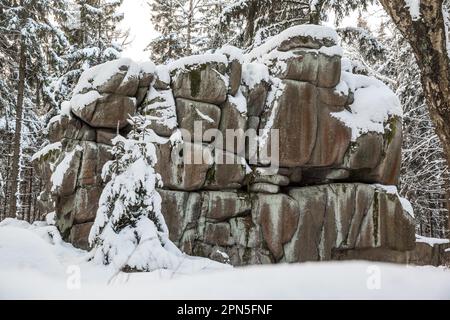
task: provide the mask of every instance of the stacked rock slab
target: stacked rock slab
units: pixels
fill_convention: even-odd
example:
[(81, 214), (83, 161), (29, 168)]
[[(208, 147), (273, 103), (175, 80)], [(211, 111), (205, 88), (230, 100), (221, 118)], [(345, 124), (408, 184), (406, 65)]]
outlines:
[(126, 132), (128, 116), (136, 113), (137, 103), (145, 98), (141, 96), (144, 87), (146, 95), (154, 76), (154, 65), (150, 63), (140, 66), (128, 59), (120, 59), (93, 68), (83, 73), (70, 101), (63, 103), (61, 114), (51, 120), (47, 129), (50, 144), (34, 156), (35, 166), (43, 179), (45, 187), (38, 200), (43, 212), (56, 212), (56, 224), (64, 238), (78, 247), (88, 248), (88, 234), (96, 216), (100, 196), (106, 181), (102, 181), (102, 170), (105, 163), (111, 159), (112, 139), (120, 132)]
[[(48, 212), (56, 211), (57, 225), (68, 240), (77, 246), (86, 248), (86, 241), (102, 189), (101, 167), (110, 157), (108, 153), (112, 139), (117, 132), (125, 135), (127, 131), (126, 116), (134, 111), (152, 120), (151, 128), (160, 136), (157, 146), (158, 162), (155, 169), (161, 174), (164, 185), (159, 191), (163, 200), (163, 211), (173, 242), (187, 253), (237, 265), (314, 261), (358, 258), (399, 261), (398, 256), (413, 249), (415, 244), (413, 218), (404, 210), (399, 195), (382, 185), (397, 185), (400, 170), (402, 131), (398, 100), (384, 85), (372, 79), (342, 71), (342, 51), (337, 45), (337, 35), (332, 29), (315, 26), (299, 26), (287, 30), (246, 54), (233, 47), (224, 47), (214, 53), (184, 58), (164, 66), (142, 68), (129, 62), (115, 69), (104, 79), (98, 79), (102, 66), (88, 73), (77, 88), (73, 99), (66, 107), (68, 115), (54, 119), (49, 126), (50, 144), (36, 156), (44, 179), (51, 186), (39, 199)], [(247, 143), (230, 147), (228, 136), (222, 144), (215, 135), (199, 134), (212, 129), (226, 135), (227, 130), (239, 130), (237, 137), (242, 139), (247, 129), (259, 130), (258, 140), (263, 145), (273, 145), (272, 136), (264, 134), (274, 129), (279, 130), (279, 161), (275, 161), (271, 152), (254, 163)], [(202, 159), (201, 163), (181, 161), (179, 159)], [(59, 178), (62, 182), (59, 187), (54, 187)], [(182, 136), (180, 132), (189, 133), (189, 137)], [(365, 98), (370, 92), (371, 102)]]

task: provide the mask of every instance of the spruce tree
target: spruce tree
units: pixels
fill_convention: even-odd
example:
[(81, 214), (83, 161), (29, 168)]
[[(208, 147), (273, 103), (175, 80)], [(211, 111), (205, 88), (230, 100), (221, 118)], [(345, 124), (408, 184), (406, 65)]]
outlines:
[[(118, 41), (122, 36), (117, 27), (124, 16), (117, 11), (124, 0), (107, 1), (109, 0), (73, 0), (68, 9), (68, 18), (60, 22), (70, 44), (63, 57), (64, 63), (61, 71), (54, 80), (51, 90), (57, 109), (61, 102), (69, 98), (82, 72), (95, 65), (119, 58), (122, 49)], [(53, 110), (50, 115), (54, 115), (58, 110)]]
[[(353, 10), (360, 9), (365, 9), (367, 5), (373, 2), (373, 0), (364, 0), (360, 1), (348, 0), (339, 1), (329, 0), (234, 0), (222, 12), (221, 24), (218, 26), (220, 30), (225, 30), (240, 21), (240, 27), (236, 29), (234, 34), (231, 40), (233, 44), (242, 47), (248, 47), (252, 45), (258, 45), (268, 38), (292, 26), (307, 23), (317, 24), (326, 19), (329, 12), (334, 12), (337, 20), (341, 19), (347, 14)], [(244, 28), (242, 28), (242, 22), (244, 22)]]
[(211, 47), (211, 39), (217, 40), (217, 30), (213, 30), (216, 25), (222, 9), (227, 0), (156, 0), (151, 3), (152, 18), (152, 22), (156, 30), (161, 34), (149, 44), (148, 48), (150, 52), (151, 59), (155, 62), (159, 64), (182, 57), (203, 52)]
[(93, 260), (97, 263), (111, 266), (118, 271), (152, 271), (156, 269), (172, 267), (171, 263), (173, 259), (177, 260), (181, 254), (168, 239), (168, 230), (161, 212), (161, 198), (156, 188), (161, 186), (161, 178), (155, 171), (154, 166), (157, 160), (155, 146), (152, 142), (153, 130), (146, 130), (147, 120), (143, 117), (133, 117), (130, 122), (134, 128), (127, 138), (118, 135), (113, 141), (114, 145), (113, 152), (114, 159), (106, 164), (103, 170), (103, 179), (108, 182), (100, 198), (100, 203), (95, 222), (91, 230), (89, 238), (90, 243), (93, 248)]
[(57, 18), (65, 15), (66, 1), (46, 0), (0, 0), (0, 29), (2, 34), (0, 44), (1, 59), (5, 62), (4, 71), (8, 78), (4, 81), (7, 89), (13, 91), (13, 99), (11, 93), (7, 94), (2, 93), (2, 100), (6, 101), (9, 115), (13, 114), (15, 120), (11, 122), (13, 134), (11, 149), (11, 157), (8, 168), (10, 185), (9, 192), (9, 206), (8, 215), (12, 217), (23, 215), (21, 203), (22, 198), (20, 184), (23, 180), (26, 164), (29, 160), (29, 146), (33, 145), (36, 137), (41, 130), (37, 115), (41, 106), (41, 98), (46, 92), (50, 72), (56, 68), (55, 60), (59, 62), (58, 47), (66, 45), (66, 38), (59, 28), (51, 22), (53, 18)]
[(160, 36), (151, 41), (148, 47), (152, 61), (158, 64), (161, 64), (167, 61), (176, 59), (184, 55), (185, 47), (180, 28), (182, 17), (179, 9), (178, 0), (154, 0), (151, 5), (152, 17), (152, 22), (156, 31), (160, 33)]

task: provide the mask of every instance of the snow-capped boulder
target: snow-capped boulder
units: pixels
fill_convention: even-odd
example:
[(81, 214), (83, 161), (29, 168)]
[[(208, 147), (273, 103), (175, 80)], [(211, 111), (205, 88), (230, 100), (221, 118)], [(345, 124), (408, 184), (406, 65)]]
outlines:
[(155, 83), (154, 81), (153, 87), (157, 90), (169, 90), (171, 81), (170, 72), (168, 67), (164, 65), (158, 65), (155, 69)]
[(218, 105), (222, 104), (227, 98), (229, 83), (229, 77), (226, 73), (228, 62), (227, 56), (220, 54), (212, 54), (208, 55), (202, 55), (183, 58), (174, 62), (169, 66), (172, 76), (172, 87), (175, 98), (183, 98), (196, 101)]
[(107, 94), (95, 96), (95, 99), (90, 102), (86, 103), (87, 95), (79, 94), (73, 97), (71, 101), (72, 107), (72, 112), (78, 117), (87, 123), (92, 127), (97, 128), (110, 128), (112, 129), (117, 128), (122, 129), (128, 125), (128, 117), (136, 112), (136, 98), (114, 94)]
[[(74, 90), (74, 94), (83, 94), (92, 91), (96, 91), (101, 94), (106, 93), (114, 93), (126, 96), (133, 96), (136, 94), (139, 84), (141, 73), (144, 77), (148, 77), (148, 72), (141, 72), (142, 70), (141, 66), (130, 59), (125, 58), (111, 61), (98, 65), (83, 72)], [(143, 66), (147, 69), (147, 66)]]
[(262, 63), (267, 65), (272, 75), (278, 78), (285, 79), (308, 82), (319, 87), (333, 88), (340, 82), (342, 49), (337, 45), (338, 39), (337, 33), (328, 27), (309, 25), (303, 25), (290, 28), (284, 31), (277, 36), (270, 38), (267, 42), (260, 46), (255, 48), (246, 55), (249, 61)]
[(255, 116), (259, 117), (264, 109), (267, 97), (270, 87), (270, 79), (269, 70), (267, 66), (261, 63), (256, 63), (244, 63), (242, 67), (242, 83), (241, 90), (247, 101), (247, 112), (249, 116)]
[(235, 96), (237, 93), (241, 84), (242, 74), (242, 66), (244, 59), (243, 51), (236, 47), (227, 45), (216, 51), (216, 54), (222, 54), (226, 56), (228, 60), (227, 74), (229, 78), (229, 95)]
[(142, 102), (154, 77), (155, 67), (153, 63), (149, 62), (138, 64), (128, 59), (118, 59), (94, 67), (83, 72), (75, 89), (74, 94), (70, 102), (71, 111), (78, 117), (92, 127), (97, 128), (102, 128), (121, 129), (128, 125), (127, 118), (136, 112), (137, 104)]
[(65, 152), (61, 153), (59, 159), (56, 163), (55, 167), (52, 171), (51, 180), (50, 178), (51, 186), (51, 192), (55, 195), (63, 197), (73, 194), (77, 186), (78, 178), (78, 172), (81, 164), (82, 154), (82, 148), (78, 146), (69, 152)]

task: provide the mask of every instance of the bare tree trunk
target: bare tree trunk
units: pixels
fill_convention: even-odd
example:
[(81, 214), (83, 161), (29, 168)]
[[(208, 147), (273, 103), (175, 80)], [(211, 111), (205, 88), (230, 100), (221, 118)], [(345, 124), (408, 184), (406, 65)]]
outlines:
[(447, 163), (450, 167), (450, 61), (447, 50), (446, 27), (442, 10), (443, 6), (443, 0), (420, 0), (420, 19), (413, 20), (407, 7), (404, 0), (379, 0), (386, 11), (391, 17), (399, 30), (408, 41), (412, 47), (419, 67), (421, 72), (421, 80), (431, 118), (434, 124), (436, 132), (442, 142)]
[(26, 46), (24, 40), (21, 40), (20, 49), (19, 75), (18, 92), (16, 110), (15, 131), (14, 135), (13, 148), (13, 153), (10, 180), (11, 178), (11, 184), (10, 199), (9, 212), (8, 216), (12, 218), (16, 217), (17, 205), (17, 199), (16, 194), (18, 190), (20, 157), (21, 142), (22, 134), (23, 107), (25, 86), (26, 66), (26, 53), (25, 55)]
[(314, 8), (311, 8), (310, 15), (310, 24), (312, 24), (319, 25), (321, 20), (321, 15), (323, 4), (324, 1), (323, 1), (320, 0), (315, 2)]

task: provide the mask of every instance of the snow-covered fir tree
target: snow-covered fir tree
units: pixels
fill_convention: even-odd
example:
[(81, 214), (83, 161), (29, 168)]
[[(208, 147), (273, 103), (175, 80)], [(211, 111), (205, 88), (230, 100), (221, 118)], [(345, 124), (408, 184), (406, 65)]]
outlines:
[(149, 43), (148, 49), (152, 60), (159, 64), (185, 56), (199, 53), (211, 48), (213, 43), (217, 40), (217, 32), (214, 28), (218, 22), (219, 17), (222, 9), (228, 1), (224, 0), (155, 0), (151, 3), (152, 23), (155, 29), (160, 35)]
[(241, 47), (249, 47), (253, 42), (260, 43), (265, 39), (294, 25), (303, 24), (308, 22), (308, 14), (310, 6), (308, 0), (297, 0), (293, 1), (281, 0), (242, 0), (240, 1), (233, 1), (223, 9), (220, 28), (222, 30), (229, 28), (237, 21), (241, 22), (236, 30), (236, 33), (231, 40), (231, 43)]
[(334, 13), (336, 20), (340, 20), (347, 14), (357, 9), (365, 9), (367, 5), (373, 3), (373, 0), (364, 0), (360, 1), (348, 0), (341, 1), (329, 0), (235, 0), (223, 9), (222, 13), (221, 22), (217, 27), (221, 30), (226, 30), (233, 27), (233, 25), (239, 26), (234, 28), (234, 35), (225, 41), (240, 47), (248, 47), (252, 45), (258, 45), (268, 38), (292, 26), (307, 23), (320, 24), (320, 22), (326, 20), (330, 12)]
[[(82, 72), (95, 65), (116, 59), (120, 56), (122, 46), (119, 41), (122, 36), (118, 29), (118, 25), (123, 18), (123, 14), (119, 13), (119, 8), (124, 0), (72, 0), (68, 8), (67, 19), (60, 21), (64, 32), (66, 34), (70, 44), (63, 56), (64, 64), (61, 71), (54, 79), (51, 90), (57, 108), (63, 101), (68, 99)], [(58, 110), (54, 110), (50, 115), (54, 115)]]
[(184, 52), (184, 42), (180, 33), (181, 16), (179, 11), (178, 0), (154, 0), (151, 5), (152, 21), (154, 28), (161, 34), (151, 42), (148, 47), (151, 59), (156, 63), (160, 64), (166, 61), (176, 59), (182, 56)]
[(7, 166), (7, 200), (3, 207), (5, 215), (25, 217), (30, 212), (33, 195), (27, 185), (30, 181), (30, 170), (29, 161), (30, 155), (36, 151), (37, 141), (41, 132), (41, 123), (38, 118), (46, 101), (49, 101), (48, 88), (52, 74), (58, 69), (61, 63), (60, 55), (67, 43), (65, 35), (54, 21), (65, 16), (68, 1), (44, 0), (0, 0), (0, 54), (2, 62), (1, 68), (4, 76), (2, 82), (1, 99), (4, 104), (6, 111), (2, 114), (6, 139), (3, 149), (7, 149), (6, 159), (2, 159), (1, 164)]
[(117, 136), (113, 141), (114, 146), (113, 153), (115, 159), (107, 163), (103, 170), (103, 179), (108, 182), (101, 196), (99, 209), (89, 237), (90, 244), (93, 248), (93, 260), (98, 263), (112, 266), (114, 270), (135, 271), (151, 271), (162, 268), (172, 268), (176, 266), (182, 254), (170, 241), (168, 237), (168, 230), (161, 212), (161, 198), (156, 189), (161, 186), (161, 178), (155, 171), (154, 166), (157, 161), (155, 147), (152, 142), (155, 137), (153, 130), (147, 130), (148, 120), (143, 117), (134, 117), (129, 121), (134, 127), (128, 138)]

